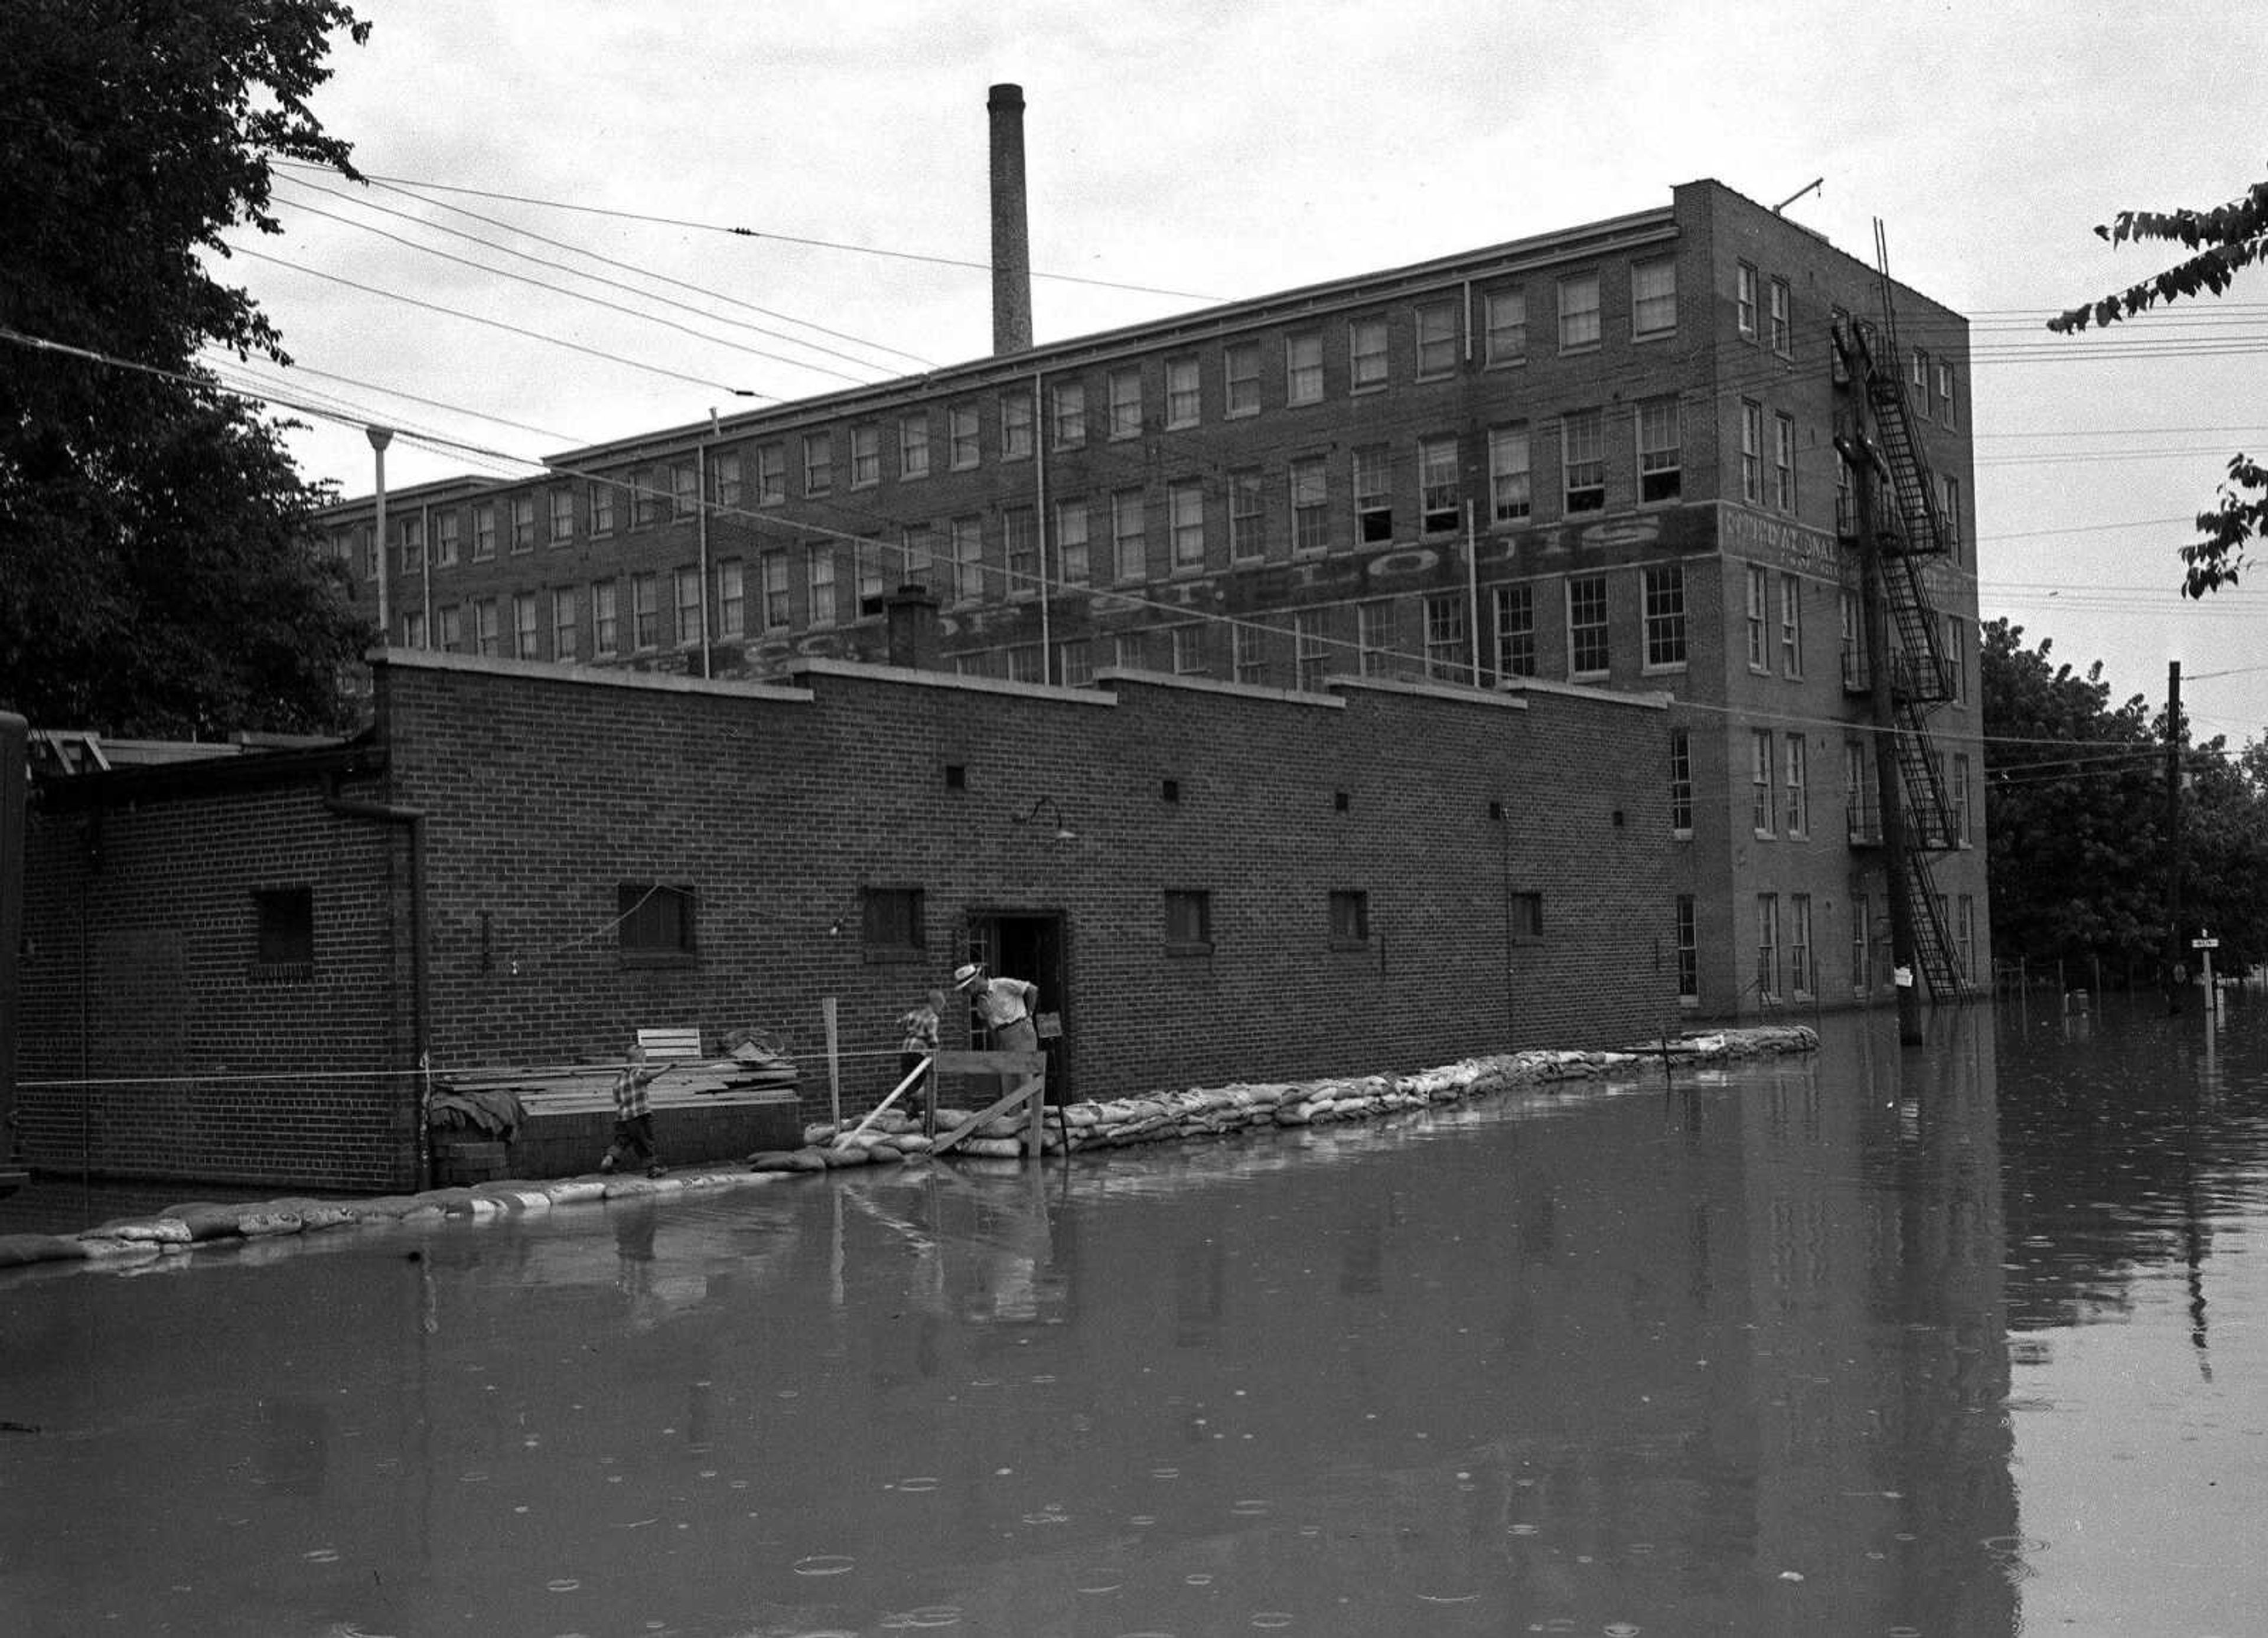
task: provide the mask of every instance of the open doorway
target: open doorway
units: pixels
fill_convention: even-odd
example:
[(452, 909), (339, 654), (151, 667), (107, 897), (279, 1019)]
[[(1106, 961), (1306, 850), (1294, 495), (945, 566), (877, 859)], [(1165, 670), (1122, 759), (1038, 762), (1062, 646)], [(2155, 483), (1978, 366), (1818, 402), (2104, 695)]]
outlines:
[[(978, 910), (969, 912), (968, 959), (983, 963), (991, 973), (1032, 983), (1041, 991), (1036, 1017), (1040, 1043), (1048, 1058), (1047, 1083), (1049, 1104), (1070, 1103), (1072, 1066), (1069, 1051), (1068, 968), (1064, 918), (1061, 910)], [(980, 1050), (990, 1047), (990, 1039), (971, 1014), (972, 1043)]]

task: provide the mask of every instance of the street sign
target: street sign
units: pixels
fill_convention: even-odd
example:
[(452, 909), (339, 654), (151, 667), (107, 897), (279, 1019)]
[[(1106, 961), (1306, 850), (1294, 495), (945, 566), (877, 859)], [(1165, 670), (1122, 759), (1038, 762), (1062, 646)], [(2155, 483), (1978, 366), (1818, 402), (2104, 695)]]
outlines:
[(2212, 950), (2220, 948), (2220, 941), (2215, 937), (2200, 937), (2191, 941), (2191, 948), (2198, 950)]

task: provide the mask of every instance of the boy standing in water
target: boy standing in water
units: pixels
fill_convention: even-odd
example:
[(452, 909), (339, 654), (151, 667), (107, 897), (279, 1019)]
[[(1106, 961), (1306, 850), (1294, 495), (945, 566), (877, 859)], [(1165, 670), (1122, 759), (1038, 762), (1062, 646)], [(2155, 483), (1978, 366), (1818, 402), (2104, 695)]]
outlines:
[(628, 1064), (614, 1079), (612, 1091), (615, 1112), (614, 1141), (598, 1167), (601, 1173), (614, 1173), (623, 1162), (646, 1161), (646, 1176), (658, 1178), (665, 1173), (652, 1136), (651, 1109), (646, 1089), (664, 1070), (647, 1065), (644, 1047), (634, 1042), (630, 1049)]

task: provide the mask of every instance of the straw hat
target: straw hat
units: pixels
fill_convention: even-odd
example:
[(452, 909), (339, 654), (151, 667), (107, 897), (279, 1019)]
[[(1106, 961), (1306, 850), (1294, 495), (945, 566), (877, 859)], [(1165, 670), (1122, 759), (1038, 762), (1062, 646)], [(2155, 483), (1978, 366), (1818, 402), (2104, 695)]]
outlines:
[(984, 969), (981, 964), (970, 963), (957, 967), (954, 975), (954, 987), (958, 991), (963, 991), (972, 988), (983, 979)]

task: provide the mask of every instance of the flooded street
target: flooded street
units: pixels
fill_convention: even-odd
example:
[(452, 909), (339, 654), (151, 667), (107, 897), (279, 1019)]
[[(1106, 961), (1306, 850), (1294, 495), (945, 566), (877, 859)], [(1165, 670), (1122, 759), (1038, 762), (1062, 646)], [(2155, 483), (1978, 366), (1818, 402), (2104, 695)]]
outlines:
[(1030, 1175), (1005, 1164), (869, 1170), (494, 1224), (359, 1230), (194, 1253), (120, 1273), (48, 1267), (0, 1274), (0, 1419), (36, 1431), (0, 1431), (0, 1632), (281, 1634), (2233, 1634), (2257, 1630), (2268, 1598), (2259, 1523), (2268, 1495), (2268, 1009), (2168, 1020), (2155, 1002), (2076, 1022), (2012, 1005), (1936, 1018), (1929, 1048), (1902, 1054), (1888, 1018), (1827, 1017), (1822, 1053), (1620, 1088), (1503, 1097), (1370, 1124), (1080, 1157)]

